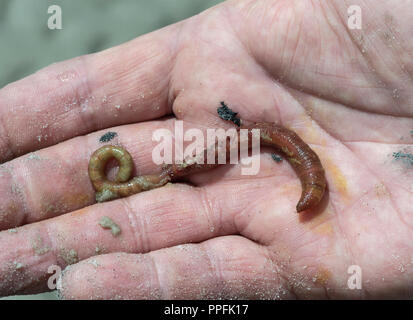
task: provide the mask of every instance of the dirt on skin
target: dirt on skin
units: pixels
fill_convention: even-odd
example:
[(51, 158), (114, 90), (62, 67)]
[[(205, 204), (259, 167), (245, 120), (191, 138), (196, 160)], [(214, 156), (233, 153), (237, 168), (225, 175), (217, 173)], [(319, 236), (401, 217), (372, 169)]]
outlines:
[(119, 226), (110, 218), (106, 216), (104, 216), (99, 220), (99, 224), (102, 228), (106, 229), (110, 229), (112, 234), (114, 237), (118, 236), (121, 232), (121, 230)]

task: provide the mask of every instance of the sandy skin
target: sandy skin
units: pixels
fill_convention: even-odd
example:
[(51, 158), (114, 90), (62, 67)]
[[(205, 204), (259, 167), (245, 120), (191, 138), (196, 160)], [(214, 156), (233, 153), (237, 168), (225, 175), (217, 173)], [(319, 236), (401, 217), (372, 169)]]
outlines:
[[(64, 269), (61, 294), (65, 298), (304, 298), (411, 298), (413, 290), (411, 188), (412, 166), (392, 156), (399, 151), (412, 153), (413, 104), (411, 76), (412, 62), (411, 12), (402, 6), (386, 6), (385, 2), (363, 1), (363, 30), (353, 33), (346, 28), (347, 9), (345, 1), (241, 1), (227, 2), (200, 15), (102, 52), (55, 64), (0, 90), (1, 131), (0, 154), (3, 162), (0, 172), (0, 294), (47, 291), (48, 267), (55, 264)], [(276, 121), (298, 133), (318, 153), (326, 172), (330, 192), (318, 211), (304, 217), (294, 212), (301, 190), (297, 176), (286, 161), (275, 163), (269, 150), (263, 152), (259, 176), (242, 179), (238, 166), (227, 166), (187, 178), (189, 184), (174, 184), (108, 203), (96, 204), (87, 171), (90, 155), (103, 144), (98, 140), (108, 131), (118, 133), (110, 142), (125, 147), (131, 154), (139, 175), (157, 171), (151, 160), (152, 134), (156, 128), (174, 128), (175, 117), (184, 121), (186, 128), (226, 128), (215, 114), (215, 103), (222, 99), (236, 108), (242, 118), (258, 121)], [(347, 283), (351, 264), (363, 269), (363, 286), (361, 290), (349, 290)], [(98, 223), (105, 215), (115, 222), (122, 232), (115, 237)]]

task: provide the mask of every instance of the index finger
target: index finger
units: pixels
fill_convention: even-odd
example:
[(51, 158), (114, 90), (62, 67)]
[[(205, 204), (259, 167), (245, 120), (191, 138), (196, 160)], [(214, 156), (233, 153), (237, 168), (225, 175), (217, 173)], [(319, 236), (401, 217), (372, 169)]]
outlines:
[(72, 137), (108, 127), (158, 118), (170, 113), (169, 101), (169, 78), (176, 51), (176, 45), (179, 23), (138, 38), (122, 45), (97, 53), (83, 56), (51, 65), (32, 75), (8, 85), (0, 90), (0, 163), (28, 152), (49, 146)]

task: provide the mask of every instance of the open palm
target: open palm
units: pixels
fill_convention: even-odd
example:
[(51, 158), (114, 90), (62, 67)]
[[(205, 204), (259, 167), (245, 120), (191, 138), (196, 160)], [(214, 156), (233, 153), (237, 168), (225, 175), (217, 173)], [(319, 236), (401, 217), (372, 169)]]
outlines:
[[(51, 66), (0, 91), (1, 132), (0, 147), (3, 164), (0, 169), (0, 270), (0, 292), (4, 295), (47, 290), (48, 269), (51, 265), (70, 266), (62, 275), (60, 293), (66, 298), (287, 298), (413, 297), (413, 210), (411, 205), (413, 189), (413, 134), (412, 79), (413, 67), (412, 18), (401, 1), (388, 7), (375, 1), (360, 2), (364, 22), (360, 31), (347, 28), (347, 4), (343, 1), (240, 0), (226, 2), (192, 18), (108, 50)], [(229, 165), (191, 176), (188, 184), (173, 184), (107, 203), (94, 204), (94, 192), (87, 174), (88, 161), (92, 152), (102, 145), (98, 138), (109, 131), (117, 134), (109, 143), (123, 145), (133, 156), (137, 174), (148, 174), (160, 169), (152, 162), (152, 133), (161, 127), (173, 131), (177, 119), (184, 121), (184, 128), (215, 128), (229, 126), (215, 114), (220, 101), (224, 101), (244, 119), (280, 123), (296, 132), (317, 152), (326, 171), (328, 191), (320, 206), (312, 211), (299, 215), (294, 211), (301, 192), (300, 182), (289, 163), (273, 161), (269, 150), (262, 150), (259, 175), (241, 176), (241, 165)], [(118, 236), (98, 224), (105, 215), (121, 228)], [(349, 276), (361, 270), (361, 290), (348, 285)]]

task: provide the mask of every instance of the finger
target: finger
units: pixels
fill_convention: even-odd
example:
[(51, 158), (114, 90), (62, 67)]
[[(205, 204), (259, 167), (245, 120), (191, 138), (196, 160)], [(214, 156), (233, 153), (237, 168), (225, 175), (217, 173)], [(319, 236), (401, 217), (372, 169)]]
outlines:
[[(88, 166), (90, 155), (104, 143), (100, 142), (101, 135), (107, 135), (108, 131), (99, 131), (83, 137), (74, 138), (54, 146), (18, 158), (0, 165), (0, 230), (6, 229), (42, 220), (75, 210), (94, 203), (94, 191), (88, 175)], [(122, 126), (109, 129), (113, 137), (109, 143), (123, 146), (132, 154), (137, 175), (155, 173), (160, 170), (153, 161), (151, 152), (157, 142), (152, 140), (152, 133), (159, 128), (172, 130), (174, 119)]]
[(52, 65), (28, 77), (7, 86), (0, 90), (0, 163), (28, 152), (49, 146), (69, 138), (111, 126), (157, 118), (169, 113), (168, 95), (169, 77), (175, 54), (178, 25), (173, 25), (116, 47), (94, 54), (79, 57)]
[[(131, 153), (134, 163), (135, 171), (134, 175), (154, 174), (160, 172), (160, 166), (154, 162), (152, 152), (159, 142), (153, 140), (153, 133), (160, 129), (167, 130), (172, 133), (172, 149), (184, 147), (175, 146), (175, 139), (180, 134), (176, 133), (178, 125), (174, 119), (169, 119), (122, 126), (109, 129), (109, 131), (100, 131), (82, 137), (74, 138), (59, 144), (13, 160), (0, 166), (0, 230), (11, 228), (57, 216), (86, 206), (95, 203), (94, 197), (95, 193), (88, 175), (88, 166), (91, 154), (105, 143), (122, 146)], [(212, 181), (223, 178), (217, 173), (209, 172), (189, 179), (198, 184), (203, 181)], [(187, 131), (194, 128), (204, 130), (208, 128), (205, 124), (191, 123), (185, 122), (182, 126), (182, 131)], [(260, 168), (274, 167), (273, 160), (268, 160)], [(101, 143), (101, 137), (108, 137), (108, 132), (112, 133), (110, 141)], [(287, 165), (277, 165), (277, 169), (285, 170)], [(199, 118), (200, 122), (209, 117), (208, 115)], [(191, 141), (185, 141), (184, 145), (191, 143)], [(282, 170), (276, 173), (283, 175)], [(290, 176), (295, 177), (291, 170)]]
[[(201, 193), (194, 188), (181, 185), (172, 185), (166, 187), (147, 192), (128, 198), (92, 206), (48, 220), (1, 232), (0, 239), (0, 294), (10, 295), (22, 289), (27, 289), (25, 293), (32, 292), (42, 286), (42, 290), (47, 289), (45, 279), (48, 267), (52, 265), (63, 267), (99, 253), (114, 252), (145, 252), (158, 249), (167, 246), (207, 239), (219, 234), (234, 233), (233, 224), (230, 220), (230, 216), (220, 217), (205, 211), (205, 204)], [(218, 226), (221, 221), (223, 226)]]
[[(120, 252), (141, 253), (181, 244), (202, 241), (218, 236), (242, 233), (253, 239), (265, 244), (273, 241), (277, 216), (288, 216), (290, 221), (297, 219), (290, 213), (294, 211), (291, 188), (295, 188), (297, 199), (300, 192), (299, 182), (293, 179), (294, 187), (285, 183), (275, 183), (276, 179), (263, 179), (258, 176), (257, 180), (241, 180), (231, 183), (208, 182), (208, 187), (192, 187), (180, 184), (171, 184), (164, 187), (106, 203), (93, 205), (64, 215), (0, 233), (0, 294), (7, 295), (19, 293), (22, 289), (26, 294), (37, 290), (47, 290), (45, 279), (49, 265), (57, 265), (62, 267), (101, 253)], [(262, 200), (268, 197), (278, 199), (276, 211)], [(223, 176), (225, 168), (221, 167), (214, 173)], [(257, 228), (261, 228), (263, 232), (257, 232)], [(283, 186), (275, 189), (274, 185)], [(283, 176), (280, 181), (288, 179)]]
[[(153, 133), (160, 129), (167, 130), (174, 136), (176, 128), (174, 118), (160, 121), (155, 121), (129, 125), (112, 128), (108, 131), (99, 131), (86, 136), (75, 138), (16, 159), (0, 165), (0, 230), (6, 229), (42, 220), (79, 209), (88, 205), (95, 203), (95, 193), (88, 175), (88, 166), (91, 154), (105, 143), (122, 146), (131, 153), (134, 163), (135, 170), (134, 175), (154, 174), (160, 172), (161, 168), (153, 161), (152, 152), (159, 142), (153, 140)], [(185, 130), (202, 127), (195, 124), (185, 124)], [(102, 142), (102, 137), (111, 137), (111, 141)], [(172, 152), (174, 152), (174, 143), (175, 135), (172, 139)]]
[(98, 256), (78, 263), (65, 270), (60, 281), (60, 296), (64, 299), (261, 299), (290, 298), (294, 297), (283, 280), (285, 271), (275, 262), (275, 257), (264, 247), (260, 246), (249, 240), (238, 236), (228, 236), (209, 240), (199, 244), (189, 244), (163, 249), (140, 255), (119, 253)]

